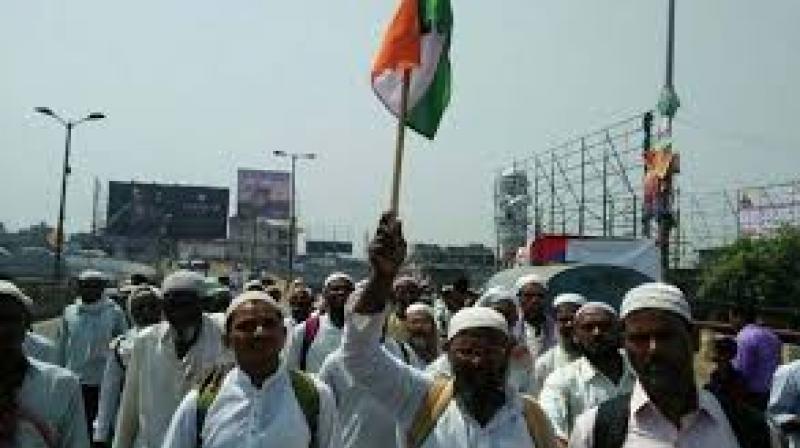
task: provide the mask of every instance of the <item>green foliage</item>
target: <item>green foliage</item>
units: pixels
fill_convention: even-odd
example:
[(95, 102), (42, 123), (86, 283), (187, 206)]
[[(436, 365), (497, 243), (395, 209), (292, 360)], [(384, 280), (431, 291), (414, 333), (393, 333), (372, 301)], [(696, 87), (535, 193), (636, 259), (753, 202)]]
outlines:
[(753, 303), (761, 307), (786, 307), (800, 305), (800, 228), (784, 227), (771, 237), (743, 238), (723, 250), (712, 260), (702, 267), (700, 286), (697, 299), (719, 302)]

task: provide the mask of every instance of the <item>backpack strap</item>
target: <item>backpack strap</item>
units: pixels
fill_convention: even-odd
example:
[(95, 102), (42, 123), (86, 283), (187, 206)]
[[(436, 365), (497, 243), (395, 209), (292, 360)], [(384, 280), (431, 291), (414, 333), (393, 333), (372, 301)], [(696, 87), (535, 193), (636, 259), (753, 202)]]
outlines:
[(407, 436), (408, 448), (419, 448), (423, 443), (435, 426), (442, 413), (443, 413), (453, 396), (453, 380), (447, 377), (441, 376), (436, 376), (431, 386), (428, 390), (422, 404), (418, 410), (414, 418), (409, 432)]
[(320, 324), (320, 317), (318, 314), (314, 314), (307, 319), (304, 324), (304, 330), (302, 343), (301, 347), (299, 367), (301, 371), (306, 371), (307, 358), (308, 352), (318, 332)]
[(307, 422), (311, 439), (309, 444), (309, 448), (318, 448), (318, 425), (320, 406), (320, 401), (319, 392), (314, 382), (308, 374), (297, 370), (291, 369), (289, 373), (292, 386), (295, 396)]
[(225, 365), (216, 367), (205, 376), (198, 385), (197, 390), (196, 429), (196, 448), (202, 448), (202, 439), (201, 435), (207, 413), (217, 396), (222, 383), (224, 379), (233, 366), (231, 365)]
[(623, 394), (610, 399), (604, 402), (599, 405), (593, 431), (594, 448), (621, 448), (627, 435), (631, 394)]
[(526, 395), (522, 396), (524, 416), (529, 434), (534, 443), (537, 448), (557, 448), (556, 437), (551, 424), (538, 403), (533, 397)]
[(760, 411), (744, 403), (738, 403), (730, 399), (722, 393), (712, 393), (719, 403), (723, 411), (740, 446), (751, 448), (768, 448), (771, 446), (770, 429), (764, 416)]

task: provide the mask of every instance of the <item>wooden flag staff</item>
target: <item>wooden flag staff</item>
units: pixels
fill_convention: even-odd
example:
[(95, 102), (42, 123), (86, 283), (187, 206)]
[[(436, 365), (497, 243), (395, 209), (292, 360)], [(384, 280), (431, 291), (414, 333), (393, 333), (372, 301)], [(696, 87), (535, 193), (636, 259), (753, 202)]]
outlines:
[(402, 80), (400, 109), (398, 119), (398, 124), (394, 165), (392, 190), (390, 210), (396, 215), (399, 215), (399, 200), (402, 170), (407, 112), (407, 107), (410, 85), (411, 68), (404, 68)]

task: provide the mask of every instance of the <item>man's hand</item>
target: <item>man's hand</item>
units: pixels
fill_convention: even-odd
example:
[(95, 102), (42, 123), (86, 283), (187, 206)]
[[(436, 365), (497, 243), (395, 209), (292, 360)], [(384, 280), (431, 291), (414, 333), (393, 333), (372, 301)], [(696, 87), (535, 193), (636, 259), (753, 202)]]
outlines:
[(382, 215), (374, 238), (369, 247), (369, 259), (372, 270), (372, 278), (378, 281), (387, 281), (391, 284), (405, 259), (407, 246), (402, 233), (402, 225), (393, 212), (387, 212)]
[(381, 312), (385, 308), (386, 302), (393, 296), (392, 285), (393, 281), (405, 259), (407, 246), (402, 234), (402, 226), (393, 212), (387, 212), (382, 215), (376, 234), (369, 246), (369, 258), (371, 269), (371, 274), (366, 286), (353, 308), (356, 313), (372, 314)]

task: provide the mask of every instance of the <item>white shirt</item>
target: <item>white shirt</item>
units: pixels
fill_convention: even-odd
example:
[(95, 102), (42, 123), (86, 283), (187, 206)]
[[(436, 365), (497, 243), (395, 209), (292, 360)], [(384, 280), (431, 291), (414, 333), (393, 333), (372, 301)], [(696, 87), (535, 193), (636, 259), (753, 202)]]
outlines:
[(571, 432), (575, 419), (585, 411), (615, 396), (628, 393), (632, 390), (636, 380), (635, 374), (626, 357), (622, 355), (623, 362), (623, 372), (618, 385), (614, 383), (591, 364), (584, 356), (553, 372), (545, 382), (539, 398), (540, 404), (553, 425), (556, 435), (566, 440)]
[[(698, 410), (682, 418), (680, 428), (676, 428), (656, 407), (650, 400), (640, 383), (636, 382), (631, 397), (628, 433), (622, 448), (739, 448), (738, 442), (719, 403), (712, 394), (703, 389), (698, 389)], [(569, 448), (594, 448), (593, 432), (598, 408), (594, 407), (577, 418), (569, 444)]]
[[(85, 448), (89, 446), (86, 430), (85, 416), (78, 378), (66, 369), (28, 357), (29, 367), (17, 396), (19, 409), (45, 425), (56, 441), (55, 448)], [(48, 448), (46, 440), (29, 419), (19, 419), (14, 446), (28, 448)]]
[[(231, 370), (224, 379), (214, 401), (208, 409), (201, 432), (202, 448), (259, 448), (263, 447), (308, 448), (311, 436), (306, 418), (296, 398), (287, 367), (283, 365), (258, 388), (253, 385), (248, 375), (238, 368)], [(181, 402), (173, 417), (161, 448), (197, 448), (197, 390), (193, 389)], [(320, 448), (337, 448), (341, 446), (337, 414), (332, 394), (325, 384), (315, 380), (320, 405), (317, 426), (317, 440)]]
[(133, 328), (122, 335), (112, 340), (104, 374), (100, 389), (97, 418), (93, 423), (93, 441), (101, 442), (108, 441), (117, 415), (125, 374), (133, 349), (135, 336), (143, 329)]
[(557, 344), (556, 346), (552, 347), (536, 359), (534, 369), (534, 383), (530, 391), (534, 397), (538, 397), (546, 379), (552, 372), (576, 360), (580, 356), (568, 352), (563, 348), (561, 344)]
[(58, 365), (58, 353), (54, 342), (47, 338), (31, 331), (28, 331), (23, 342), (23, 351), (25, 355), (46, 363)]
[(116, 448), (157, 448), (161, 445), (172, 415), (181, 401), (191, 388), (204, 378), (215, 365), (230, 362), (232, 357), (223, 345), (221, 328), (208, 316), (203, 314), (200, 332), (197, 340), (182, 360), (178, 359), (175, 350), (175, 330), (165, 321), (144, 329), (135, 339), (133, 351), (127, 371), (119, 411), (113, 445)]
[(94, 303), (83, 303), (79, 299), (66, 307), (55, 338), (58, 351), (59, 364), (74, 372), (79, 378), (82, 384), (96, 386), (101, 384), (105, 368), (109, 343), (115, 337), (125, 332), (128, 327), (124, 312), (117, 304), (107, 298), (102, 298)]
[[(433, 382), (432, 376), (399, 361), (381, 348), (380, 339), (385, 313), (370, 315), (351, 314), (347, 316), (342, 347), (343, 359), (347, 373), (352, 376), (353, 381), (383, 403), (391, 404), (388, 408), (399, 422), (404, 434), (410, 431), (413, 420)], [(421, 448), (528, 448), (535, 447), (526, 425), (522, 400), (519, 395), (508, 389), (506, 402), (484, 427), (462, 409), (455, 397), (450, 402), (423, 444)]]
[[(337, 349), (328, 356), (319, 372), (319, 378), (331, 388), (338, 409), (342, 430), (343, 448), (373, 448), (379, 440), (382, 448), (402, 448), (404, 444), (404, 433), (398, 429), (397, 421), (388, 408), (392, 403), (383, 403), (371, 396), (365, 388), (355, 383), (353, 379), (345, 370), (341, 349)], [(384, 347), (389, 354), (402, 361), (403, 357), (398, 344), (394, 340), (388, 339), (384, 343)]]
[[(311, 373), (318, 373), (326, 357), (341, 345), (343, 330), (337, 327), (332, 324), (328, 315), (324, 314), (319, 316), (319, 326), (315, 337), (309, 347), (306, 358), (306, 366), (305, 371)], [(286, 354), (287, 365), (291, 368), (300, 369), (300, 364), (302, 348), (305, 331), (305, 327), (308, 321), (307, 320), (293, 328), (291, 337)]]

